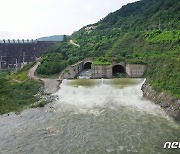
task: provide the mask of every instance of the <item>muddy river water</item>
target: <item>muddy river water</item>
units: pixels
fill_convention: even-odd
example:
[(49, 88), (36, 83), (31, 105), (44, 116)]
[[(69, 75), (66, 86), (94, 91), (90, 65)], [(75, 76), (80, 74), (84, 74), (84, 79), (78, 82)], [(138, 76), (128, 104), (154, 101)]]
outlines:
[(146, 154), (168, 154), (179, 153), (180, 149), (163, 149), (164, 143), (168, 141), (174, 142), (180, 140), (180, 127), (171, 118), (170, 119), (160, 107), (152, 102), (145, 99), (142, 94), (141, 86), (145, 79), (121, 79), (99, 79), (93, 80), (89, 79), (63, 80), (59, 91), (54, 94), (58, 96), (57, 100), (43, 108), (29, 109), (25, 110), (19, 115), (13, 114), (0, 116), (0, 154), (107, 154), (125, 154), (129, 153)]

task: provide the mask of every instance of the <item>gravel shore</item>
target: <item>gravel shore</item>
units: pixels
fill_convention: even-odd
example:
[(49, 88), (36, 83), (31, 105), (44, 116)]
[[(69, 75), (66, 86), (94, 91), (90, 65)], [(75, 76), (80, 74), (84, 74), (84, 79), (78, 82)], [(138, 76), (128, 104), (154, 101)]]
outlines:
[(44, 83), (44, 93), (51, 94), (52, 94), (58, 91), (60, 87), (60, 83), (62, 82), (55, 80), (57, 79), (39, 79), (42, 80)]

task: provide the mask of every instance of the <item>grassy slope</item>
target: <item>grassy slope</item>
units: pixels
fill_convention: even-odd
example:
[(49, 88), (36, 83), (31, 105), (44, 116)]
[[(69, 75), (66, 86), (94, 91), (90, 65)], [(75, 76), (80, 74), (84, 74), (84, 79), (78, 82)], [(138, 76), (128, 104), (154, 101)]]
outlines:
[[(42, 86), (42, 82), (41, 81), (29, 80), (27, 77), (27, 70), (29, 69), (30, 65), (27, 65), (27, 66), (23, 68), (23, 70), (18, 71), (18, 73), (12, 75), (3, 73), (0, 74), (0, 114), (4, 114), (10, 112), (19, 111), (23, 109), (25, 107), (29, 106), (29, 105), (34, 103), (39, 100), (39, 98), (34, 96), (38, 91), (41, 86)], [(17, 81), (18, 78), (18, 83)]]
[(24, 81), (28, 79), (28, 78), (27, 74), (29, 69), (36, 63), (35, 62), (31, 63), (27, 65), (26, 65), (21, 69), (16, 72), (17, 73), (11, 74), (12, 75), (8, 77), (13, 80), (14, 79), (15, 80)]

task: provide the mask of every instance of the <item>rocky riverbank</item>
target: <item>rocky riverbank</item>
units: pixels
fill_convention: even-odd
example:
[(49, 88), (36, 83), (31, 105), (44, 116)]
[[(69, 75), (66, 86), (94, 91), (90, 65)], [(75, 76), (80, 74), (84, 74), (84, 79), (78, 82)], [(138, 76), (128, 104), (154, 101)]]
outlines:
[[(39, 91), (36, 96), (40, 98), (41, 99), (37, 102), (31, 105), (30, 107), (43, 107), (47, 104), (51, 103), (58, 99), (58, 96), (56, 95), (51, 95), (57, 92), (60, 88), (60, 86), (61, 82), (54, 79), (55, 80), (47, 79), (40, 79), (43, 80), (44, 84), (44, 86), (39, 89)], [(50, 106), (51, 108), (51, 105)]]
[(55, 79), (47, 79), (41, 78), (43, 79), (39, 79), (42, 80), (44, 82), (44, 86), (43, 93), (52, 94), (58, 91), (60, 87), (61, 81), (59, 81)]
[(180, 122), (180, 99), (178, 99), (170, 95), (163, 92), (157, 93), (159, 92), (156, 92), (146, 81), (142, 86), (141, 90), (143, 91), (144, 98), (145, 97), (149, 99), (157, 104), (158, 104), (165, 110), (168, 115), (178, 122)]

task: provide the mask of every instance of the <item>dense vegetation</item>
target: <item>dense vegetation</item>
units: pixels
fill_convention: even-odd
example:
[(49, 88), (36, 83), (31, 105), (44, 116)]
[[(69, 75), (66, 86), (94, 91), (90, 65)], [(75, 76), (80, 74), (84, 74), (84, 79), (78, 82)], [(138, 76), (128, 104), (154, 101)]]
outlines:
[(42, 86), (42, 81), (30, 80), (27, 77), (27, 71), (32, 65), (33, 64), (29, 65), (28, 65), (21, 70), (14, 74), (8, 73), (0, 73), (0, 114), (16, 111), (16, 112), (22, 110), (23, 108), (28, 106), (38, 101), (39, 99), (39, 98), (34, 96), (38, 91), (41, 86)]
[(180, 87), (179, 89), (180, 81), (180, 45), (179, 47), (180, 39), (180, 0), (143, 0), (130, 4), (128, 4), (115, 12), (110, 14), (99, 22), (91, 25), (85, 26), (70, 37), (81, 46), (79, 48), (70, 44), (67, 40), (51, 48), (44, 56), (42, 60), (42, 64), (38, 67), (38, 74), (51, 74), (58, 73), (67, 66), (80, 60), (87, 57), (96, 57), (94, 63), (95, 65), (108, 64), (113, 61), (119, 62), (123, 60), (128, 63), (143, 64), (148, 64), (148, 69), (145, 75), (150, 83), (155, 88), (160, 91), (165, 91), (177, 97), (180, 97)]

